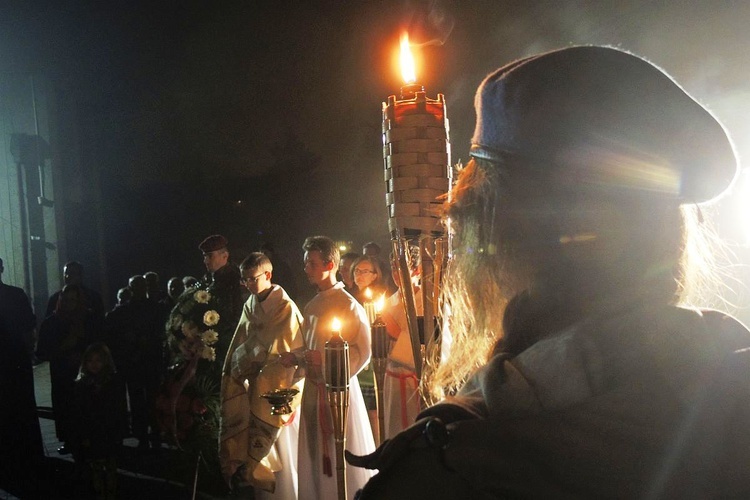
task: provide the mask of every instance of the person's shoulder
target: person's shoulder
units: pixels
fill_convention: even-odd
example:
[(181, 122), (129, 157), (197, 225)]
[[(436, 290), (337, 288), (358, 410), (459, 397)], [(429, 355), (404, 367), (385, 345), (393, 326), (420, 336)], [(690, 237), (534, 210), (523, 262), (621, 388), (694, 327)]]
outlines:
[(22, 298), (28, 299), (26, 292), (22, 288), (7, 284), (3, 283), (0, 283), (0, 293), (1, 293), (7, 296), (15, 299), (24, 297)]
[(712, 309), (700, 309), (695, 312), (701, 317), (709, 332), (720, 336), (722, 340), (728, 343), (730, 348), (736, 350), (750, 348), (750, 330), (739, 320), (728, 313)]
[(236, 276), (239, 280), (240, 274), (239, 267), (229, 261), (228, 263), (223, 266), (214, 272), (214, 278), (216, 278), (216, 275), (220, 275), (224, 277)]
[(271, 291), (264, 301), (268, 310), (279, 312), (290, 309), (297, 311), (299, 310), (299, 308), (293, 299), (288, 294), (283, 287), (276, 284), (274, 284)]
[(97, 291), (91, 288), (81, 285), (81, 289), (87, 297), (91, 300), (97, 300), (101, 303), (102, 298), (101, 294)]

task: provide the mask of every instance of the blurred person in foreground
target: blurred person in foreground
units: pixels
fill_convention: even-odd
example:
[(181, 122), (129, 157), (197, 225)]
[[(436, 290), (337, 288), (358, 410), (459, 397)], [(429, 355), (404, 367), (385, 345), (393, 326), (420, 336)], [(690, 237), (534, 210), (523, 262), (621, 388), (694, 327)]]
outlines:
[(449, 323), (454, 342), (448, 362), (434, 370), (425, 390), (456, 395), (422, 412), (420, 420), (369, 456), (350, 461), (381, 471), (364, 489), (361, 498), (634, 498), (742, 498), (750, 496), (750, 431), (749, 426), (750, 334), (738, 321), (722, 312), (690, 308), (685, 301), (695, 269), (690, 259), (703, 227), (695, 204), (715, 199), (734, 181), (737, 164), (731, 143), (720, 123), (661, 70), (646, 60), (614, 48), (572, 47), (515, 61), (488, 76), (479, 88), (475, 102), (478, 117), (468, 166), (462, 170), (446, 211), (454, 229), (455, 259), (444, 284), (453, 313)]
[(0, 487), (22, 498), (40, 493), (41, 486), (36, 473), (42, 466), (44, 453), (35, 395), (32, 361), (36, 323), (36, 318), (27, 295), (22, 289), (3, 282), (4, 263), (0, 257)]

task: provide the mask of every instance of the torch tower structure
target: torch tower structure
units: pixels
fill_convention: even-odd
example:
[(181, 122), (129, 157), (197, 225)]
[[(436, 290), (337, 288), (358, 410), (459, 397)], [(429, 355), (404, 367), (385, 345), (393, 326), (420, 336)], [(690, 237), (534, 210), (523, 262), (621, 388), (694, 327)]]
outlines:
[[(392, 94), (382, 106), (382, 130), (387, 209), (394, 256), (397, 260), (403, 301), (411, 338), (417, 377), (421, 378), (423, 356), (430, 358), (436, 341), (434, 334), (439, 315), (438, 302), (440, 281), (448, 253), (448, 243), (445, 229), (441, 221), (440, 208), (450, 188), (452, 177), (448, 121), (444, 94), (438, 93), (436, 99), (428, 98), (423, 86), (416, 83), (413, 61), (407, 37), (401, 37), (401, 55), (405, 84), (401, 89), (399, 98)], [(421, 308), (417, 307), (411, 284), (411, 249), (418, 249), (423, 303)], [(423, 311), (423, 317), (416, 316), (419, 309)]]

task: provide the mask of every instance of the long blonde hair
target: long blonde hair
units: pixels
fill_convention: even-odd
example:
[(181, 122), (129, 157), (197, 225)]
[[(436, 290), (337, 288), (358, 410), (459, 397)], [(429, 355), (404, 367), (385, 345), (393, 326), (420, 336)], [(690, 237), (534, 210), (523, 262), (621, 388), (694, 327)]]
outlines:
[[(685, 223), (695, 220), (693, 208), (683, 212), (675, 201), (656, 200), (642, 196), (621, 196), (615, 192), (594, 194), (593, 217), (599, 217), (596, 202), (611, 209), (617, 222), (611, 229), (597, 221), (604, 230), (603, 249), (586, 242), (566, 247), (557, 229), (577, 216), (573, 210), (565, 210), (566, 196), (574, 197), (579, 193), (574, 186), (550, 203), (549, 212), (538, 219), (551, 227), (539, 229), (539, 239), (527, 244), (526, 240), (536, 237), (536, 218), (524, 211), (522, 196), (513, 186), (524, 185), (523, 189), (544, 189), (544, 173), (517, 170), (524, 165), (502, 165), (474, 158), (461, 171), (444, 210), (454, 230), (454, 256), (449, 264), (443, 284), (443, 297), (450, 307), (449, 327), (451, 338), (450, 356), (442, 363), (429, 359), (423, 379), (423, 391), (428, 400), (434, 401), (458, 391), (473, 372), (488, 361), (499, 341), (504, 338), (503, 324), (507, 305), (513, 298), (530, 291), (544, 295), (544, 303), (532, 311), (556, 317), (552, 325), (578, 320), (593, 309), (646, 301), (667, 304), (682, 303), (685, 295), (696, 294), (689, 282), (699, 275), (698, 287), (712, 279), (710, 262), (704, 261), (693, 267), (696, 257), (711, 253), (689, 244)], [(547, 245), (542, 258), (531, 256), (533, 247)], [(557, 236), (557, 241), (545, 242), (547, 236)], [(571, 247), (574, 257), (564, 255)], [(532, 321), (545, 321), (535, 316)]]

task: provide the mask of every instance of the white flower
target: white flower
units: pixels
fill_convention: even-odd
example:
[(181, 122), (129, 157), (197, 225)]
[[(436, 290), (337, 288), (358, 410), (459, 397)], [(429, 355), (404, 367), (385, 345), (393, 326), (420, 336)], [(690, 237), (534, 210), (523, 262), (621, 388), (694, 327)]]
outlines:
[(188, 320), (183, 323), (181, 329), (184, 336), (189, 339), (193, 339), (201, 333), (194, 322)]
[(211, 296), (208, 291), (204, 290), (199, 290), (194, 293), (193, 297), (196, 302), (204, 304), (207, 304), (211, 298)]
[(220, 319), (220, 315), (214, 310), (206, 311), (203, 317), (203, 323), (207, 326), (213, 326), (217, 325)]
[(201, 354), (202, 358), (212, 361), (215, 361), (216, 357), (216, 353), (214, 347), (204, 346)]
[(201, 337), (202, 341), (207, 345), (211, 345), (217, 342), (218, 340), (218, 333), (215, 331), (211, 329), (204, 331)]

